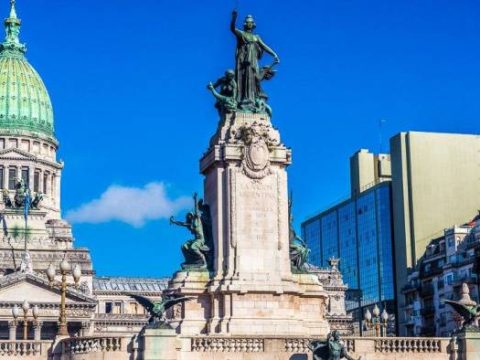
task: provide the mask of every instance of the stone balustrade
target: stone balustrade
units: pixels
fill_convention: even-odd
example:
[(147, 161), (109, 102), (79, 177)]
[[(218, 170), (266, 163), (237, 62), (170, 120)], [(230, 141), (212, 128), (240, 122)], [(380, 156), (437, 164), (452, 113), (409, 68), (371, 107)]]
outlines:
[(13, 359), (18, 358), (32, 360), (42, 360), (47, 359), (49, 351), (52, 345), (51, 341), (9, 341), (0, 341), (0, 359)]
[[(280, 360), (303, 359), (311, 359), (312, 355), (308, 348), (311, 339), (304, 337), (244, 337), (214, 336), (178, 337), (174, 334), (160, 334), (151, 339), (155, 343), (171, 338), (173, 342), (166, 342), (159, 349), (161, 354), (165, 351), (170, 351), (170, 355), (164, 359), (201, 360), (254, 359), (263, 360), (275, 359)], [(355, 358), (378, 360), (450, 360), (458, 357), (457, 350), (450, 338), (406, 338), (346, 337), (342, 339), (350, 355)], [(144, 342), (133, 338), (118, 336), (91, 337), (68, 338), (60, 341), (56, 346), (54, 360), (133, 360), (144, 359)], [(0, 359), (13, 359), (17, 358), (32, 360), (47, 360), (51, 342), (17, 341), (2, 341), (0, 345)]]
[(126, 360), (131, 359), (132, 352), (134, 352), (131, 338), (118, 336), (93, 336), (89, 337), (67, 338), (61, 341), (57, 347), (55, 359), (64, 360), (95, 360), (99, 359), (106, 360)]
[(67, 353), (74, 354), (83, 354), (93, 352), (111, 352), (122, 351), (122, 337), (83, 337), (81, 338), (69, 338), (63, 341), (64, 346)]
[(405, 352), (414, 353), (420, 352), (421, 353), (442, 353), (442, 339), (438, 338), (385, 338), (383, 339), (375, 339), (375, 348), (376, 352), (387, 353), (401, 353)]
[[(191, 345), (189, 349), (182, 348), (182, 352), (186, 351), (189, 355), (183, 353), (182, 359), (228, 359), (220, 354), (223, 353), (245, 353), (254, 352), (258, 353), (259, 359), (268, 359), (269, 357), (277, 359), (292, 359), (295, 354), (306, 356), (310, 353), (308, 346), (311, 339), (307, 338), (264, 338), (260, 337), (252, 338), (226, 337), (191, 337)], [(388, 338), (366, 337), (344, 337), (343, 341), (349, 354), (356, 358), (380, 360), (451, 360), (451, 354), (455, 354), (457, 350), (449, 348), (450, 338)]]
[(192, 351), (197, 352), (228, 352), (239, 353), (262, 352), (264, 351), (264, 339), (254, 338), (226, 338), (206, 337), (201, 338), (192, 338)]

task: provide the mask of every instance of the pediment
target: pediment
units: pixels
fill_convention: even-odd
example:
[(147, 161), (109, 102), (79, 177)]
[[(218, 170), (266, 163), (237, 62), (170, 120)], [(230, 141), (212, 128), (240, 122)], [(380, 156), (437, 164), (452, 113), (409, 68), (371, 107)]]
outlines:
[[(14, 274), (8, 275), (0, 279), (0, 301), (5, 302), (12, 302), (21, 303), (26, 299), (33, 302), (58, 303), (60, 302), (60, 290), (58, 286), (50, 287), (47, 280), (40, 277), (32, 273), (16, 273)], [(96, 303), (95, 299), (72, 289), (67, 288), (66, 297), (66, 303)]]
[(0, 150), (0, 159), (11, 160), (27, 160), (31, 161), (38, 162), (52, 166), (58, 169), (63, 169), (63, 163), (53, 162), (50, 160), (39, 157), (27, 151), (17, 148), (9, 148), (7, 149)]
[(10, 148), (6, 149), (0, 150), (0, 158), (12, 158), (30, 160), (37, 160), (37, 157), (26, 151), (16, 148)]

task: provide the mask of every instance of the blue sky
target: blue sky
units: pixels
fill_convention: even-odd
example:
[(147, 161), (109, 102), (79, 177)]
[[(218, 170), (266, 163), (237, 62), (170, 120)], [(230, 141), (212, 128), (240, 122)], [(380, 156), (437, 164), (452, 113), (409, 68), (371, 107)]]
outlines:
[[(21, 38), (28, 46), (28, 58), (44, 79), (53, 102), (57, 135), (61, 143), (60, 158), (65, 161), (62, 195), (64, 213), (76, 214), (74, 228), (76, 245), (90, 248), (98, 275), (162, 276), (174, 273), (182, 260), (179, 247), (190, 234), (167, 224), (170, 210), (181, 215), (191, 193), (202, 192), (202, 179), (198, 169), (198, 161), (216, 127), (217, 118), (212, 99), (204, 87), (233, 65), (234, 40), (228, 28), (231, 9), (238, 2), (241, 19), (250, 12), (255, 16), (258, 33), (281, 57), (277, 75), (266, 87), (274, 113), (273, 123), (280, 129), (284, 142), (293, 148), (293, 164), (289, 169), (289, 183), (295, 197), (296, 223), (349, 193), (349, 156), (361, 147), (380, 151), (379, 121), (385, 119), (382, 129), (383, 151), (388, 150), (387, 139), (396, 133), (408, 130), (471, 133), (480, 133), (480, 5), (475, 1), (419, 0), (385, 1), (335, 0), (270, 1), (264, 0), (145, 0), (136, 2), (123, 0), (18, 0), (17, 10), (23, 21)], [(8, 0), (2, 0), (1, 13), (8, 14)], [(92, 218), (103, 222), (91, 224)]]

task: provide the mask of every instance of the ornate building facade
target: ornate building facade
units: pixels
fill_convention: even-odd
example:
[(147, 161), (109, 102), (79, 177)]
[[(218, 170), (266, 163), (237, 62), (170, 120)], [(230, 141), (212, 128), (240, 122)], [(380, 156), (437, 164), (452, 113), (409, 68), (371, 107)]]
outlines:
[(428, 245), (426, 251), (416, 267), (410, 273), (408, 277), (408, 284), (403, 287), (403, 293), (405, 297), (405, 303), (402, 309), (405, 321), (401, 323), (403, 332), (410, 336), (451, 336), (461, 323), (461, 319), (451, 307), (445, 304), (443, 300), (458, 300), (463, 284), (468, 284), (471, 298), (476, 301), (480, 301), (479, 284), (478, 274), (475, 268), (476, 256), (476, 250), (480, 250), (480, 215), (473, 220), (461, 226), (456, 226), (446, 229), (443, 236), (432, 240)]

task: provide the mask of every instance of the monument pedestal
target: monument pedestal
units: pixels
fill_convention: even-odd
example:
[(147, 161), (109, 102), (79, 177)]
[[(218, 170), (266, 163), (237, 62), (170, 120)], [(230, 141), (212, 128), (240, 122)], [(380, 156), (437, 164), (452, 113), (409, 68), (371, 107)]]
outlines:
[(239, 336), (269, 335), (276, 336), (309, 336), (324, 337), (330, 331), (326, 316), (327, 295), (315, 274), (292, 274), (289, 250), (289, 225), (288, 192), (286, 167), (291, 163), (291, 151), (281, 143), (279, 133), (272, 125), (267, 115), (236, 112), (225, 116), (200, 163), (201, 171), (204, 175), (204, 201), (210, 208), (212, 241), (214, 245), (213, 267), (210, 273), (178, 272), (170, 283), (168, 293), (195, 296), (196, 300), (181, 304), (170, 313), (171, 324), (181, 335), (216, 334)]
[(459, 355), (458, 360), (471, 360), (480, 358), (480, 331), (477, 329), (470, 329), (468, 328), (464, 330), (457, 336), (459, 348)]
[(146, 328), (141, 336), (143, 343), (143, 355), (142, 359), (147, 360), (178, 360), (179, 342), (175, 330), (171, 329), (152, 329)]

